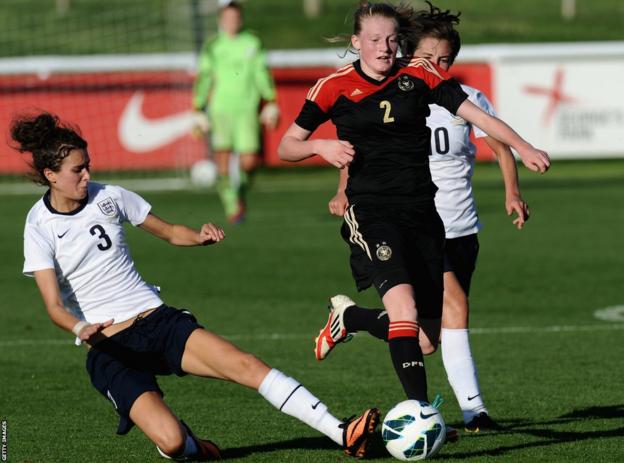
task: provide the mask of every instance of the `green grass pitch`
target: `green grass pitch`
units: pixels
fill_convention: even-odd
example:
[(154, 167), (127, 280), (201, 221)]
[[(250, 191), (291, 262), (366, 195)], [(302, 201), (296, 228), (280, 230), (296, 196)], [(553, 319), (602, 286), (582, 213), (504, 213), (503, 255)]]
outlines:
[[(477, 165), (474, 185), (484, 228), (480, 234), (481, 252), (471, 296), (472, 346), (486, 403), (493, 417), (507, 427), (502, 433), (461, 436), (459, 443), (446, 445), (436, 459), (441, 462), (621, 462), (624, 437), (623, 360), (624, 322), (596, 320), (594, 310), (624, 304), (622, 287), (624, 211), (624, 161), (555, 162), (551, 172), (542, 176), (521, 170), (522, 191), (534, 214), (523, 231), (516, 231), (504, 211), (500, 176), (495, 165)], [(147, 281), (162, 286), (164, 299), (173, 306), (190, 308), (206, 327), (225, 336), (301, 381), (341, 418), (375, 405), (385, 411), (404, 398), (385, 345), (362, 334), (348, 344), (342, 345), (322, 364), (314, 360), (311, 341), (326, 319), (326, 297), (342, 291), (373, 307), (379, 301), (372, 290), (356, 296), (348, 267), (347, 248), (338, 236), (339, 220), (328, 215), (326, 204), (335, 189), (336, 172), (329, 169), (294, 169), (260, 172), (251, 196), (249, 221), (242, 226), (226, 226), (227, 240), (216, 247), (183, 249), (170, 246), (130, 226), (128, 237), (137, 266)], [(33, 195), (4, 197), (0, 207), (2, 216), (0, 281), (3, 295), (0, 304), (0, 418), (6, 422), (8, 462), (162, 462), (153, 445), (136, 429), (123, 438), (114, 435), (117, 419), (110, 404), (91, 387), (84, 366), (85, 351), (72, 345), (70, 336), (56, 328), (48, 319), (33, 281), (22, 276), (22, 230), (26, 212), (37, 198)], [(208, 436), (222, 447), (228, 460), (244, 462), (328, 462), (349, 461), (329, 440), (291, 418), (277, 412), (255, 392), (230, 384), (205, 379), (165, 377), (160, 382), (170, 406), (202, 436)], [(161, 217), (197, 226), (207, 220), (222, 222), (220, 208), (214, 193), (191, 191), (142, 193)], [(461, 416), (443, 371), (439, 353), (427, 358), (430, 394), (441, 392), (447, 402), (441, 407), (448, 424), (461, 426)], [(372, 460), (392, 461), (379, 442), (374, 443)]]

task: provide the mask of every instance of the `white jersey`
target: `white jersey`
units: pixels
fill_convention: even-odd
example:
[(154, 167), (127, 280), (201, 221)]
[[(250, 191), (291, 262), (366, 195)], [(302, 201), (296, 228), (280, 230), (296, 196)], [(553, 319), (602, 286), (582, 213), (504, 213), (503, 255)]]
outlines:
[[(471, 180), (473, 172), (476, 148), (470, 141), (470, 131), (472, 127), (477, 138), (485, 137), (487, 134), (458, 116), (454, 116), (444, 108), (437, 105), (429, 105), (431, 113), (427, 120), (427, 124), (431, 130), (431, 145), (430, 168), (433, 181), (438, 188), (435, 198), (436, 208), (445, 226), (446, 238), (455, 238), (477, 233), (481, 226), (479, 222), (475, 202), (473, 197)], [(495, 116), (495, 112), (489, 100), (479, 91), (463, 84), (462, 88), (467, 94), (470, 101), (489, 114)]]
[(160, 306), (163, 302), (158, 295), (156, 288), (145, 283), (136, 270), (125, 239), (124, 221), (138, 226), (145, 220), (151, 208), (150, 204), (136, 194), (117, 186), (89, 183), (87, 201), (72, 213), (59, 213), (51, 207), (48, 192), (33, 206), (27, 216), (24, 234), (24, 274), (31, 277), (36, 270), (54, 269), (65, 307), (75, 316), (90, 323), (99, 323), (111, 319), (118, 323), (129, 319), (146, 310)]

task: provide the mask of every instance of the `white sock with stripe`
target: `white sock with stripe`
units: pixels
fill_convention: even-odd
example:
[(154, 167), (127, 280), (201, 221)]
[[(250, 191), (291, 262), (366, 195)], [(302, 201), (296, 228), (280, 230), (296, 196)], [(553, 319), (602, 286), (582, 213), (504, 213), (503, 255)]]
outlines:
[(469, 340), (469, 333), (467, 329), (443, 329), (441, 331), (441, 350), (443, 362), (449, 380), (461, 409), (465, 423), (469, 422), (479, 413), (487, 411), (482, 398), (475, 364), (471, 352)]
[(327, 436), (339, 445), (343, 446), (343, 429), (338, 426), (343, 423), (328, 412), (327, 406), (314, 396), (302, 385), (294, 379), (286, 376), (278, 370), (272, 369), (263, 380), (258, 390), (260, 394), (276, 408), (280, 411), (296, 418)]

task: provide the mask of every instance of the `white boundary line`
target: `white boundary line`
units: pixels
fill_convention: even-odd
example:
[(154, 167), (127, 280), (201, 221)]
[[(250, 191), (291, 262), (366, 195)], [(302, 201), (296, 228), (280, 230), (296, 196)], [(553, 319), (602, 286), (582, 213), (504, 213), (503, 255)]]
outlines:
[[(117, 185), (136, 192), (184, 191), (215, 192), (214, 188), (199, 188), (194, 186), (189, 179), (182, 177), (178, 178), (168, 177), (166, 178), (122, 179), (94, 179), (95, 182), (100, 183)], [(259, 193), (271, 193), (287, 191), (329, 191), (326, 187), (330, 184), (324, 181), (311, 180), (298, 182), (294, 181), (281, 181), (277, 183), (272, 183), (269, 181), (262, 181), (254, 185), (254, 192)], [(7, 182), (5, 183), (0, 183), (0, 196), (31, 195), (37, 195), (41, 196), (47, 189), (29, 182)]]
[[(74, 56), (56, 55), (0, 58), (0, 75), (14, 75), (33, 74), (42, 79), (47, 79), (51, 74), (133, 71), (184, 71), (191, 75), (195, 75), (197, 64), (197, 56), (191, 52), (171, 53), (117, 54), (81, 55)], [(622, 57), (624, 53), (624, 41), (598, 41), (592, 42), (550, 43), (534, 44), (504, 44), (463, 45), (458, 62), (490, 62), (502, 60), (516, 60), (529, 58), (558, 59), (569, 56), (586, 58), (607, 57)], [(330, 66), (338, 68), (355, 60), (354, 56), (341, 47), (316, 49), (270, 50), (267, 54), (267, 61), (270, 67), (280, 68)]]
[[(557, 333), (580, 332), (596, 332), (601, 331), (624, 330), (624, 323), (614, 323), (610, 324), (590, 325), (559, 325), (540, 327), (508, 327), (474, 328), (470, 329), (471, 334), (513, 334), (536, 333)], [(311, 333), (304, 334), (298, 333), (294, 334), (276, 333), (242, 334), (224, 335), (225, 338), (233, 341), (246, 340), (276, 341), (293, 340), (312, 338)], [(0, 341), (0, 348), (9, 347), (36, 346), (67, 346), (73, 344), (73, 340), (67, 339), (16, 339)]]
[(619, 322), (624, 321), (624, 305), (619, 305), (597, 310), (594, 313), (594, 317), (601, 320), (613, 322)]

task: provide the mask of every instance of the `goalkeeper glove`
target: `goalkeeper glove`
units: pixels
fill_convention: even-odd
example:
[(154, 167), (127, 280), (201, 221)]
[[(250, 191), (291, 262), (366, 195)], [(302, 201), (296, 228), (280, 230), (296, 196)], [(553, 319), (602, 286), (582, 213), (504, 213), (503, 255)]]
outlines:
[(269, 102), (264, 105), (261, 111), (259, 116), (261, 123), (270, 129), (275, 129), (279, 121), (280, 111), (278, 105), (274, 102)]
[(192, 131), (192, 135), (198, 138), (202, 137), (210, 131), (211, 127), (210, 121), (205, 112), (198, 110), (196, 110), (193, 115), (193, 124)]

